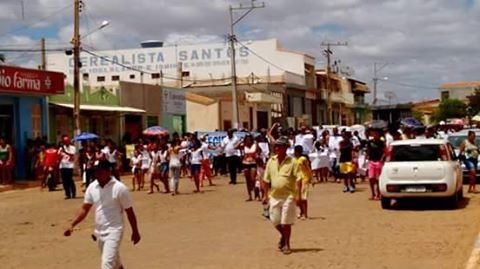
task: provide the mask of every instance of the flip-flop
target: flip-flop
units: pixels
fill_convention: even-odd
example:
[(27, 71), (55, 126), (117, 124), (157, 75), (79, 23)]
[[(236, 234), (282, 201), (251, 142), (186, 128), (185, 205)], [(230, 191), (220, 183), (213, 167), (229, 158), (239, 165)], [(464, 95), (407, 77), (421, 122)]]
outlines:
[(292, 253), (292, 250), (288, 248), (284, 248), (283, 247), (282, 252), (284, 255), (288, 255)]

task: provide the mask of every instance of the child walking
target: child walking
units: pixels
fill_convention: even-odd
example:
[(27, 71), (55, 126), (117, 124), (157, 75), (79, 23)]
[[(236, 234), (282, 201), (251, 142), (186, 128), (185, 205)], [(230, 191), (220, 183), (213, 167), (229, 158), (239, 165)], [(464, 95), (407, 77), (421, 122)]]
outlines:
[(309, 161), (306, 157), (302, 155), (303, 151), (303, 147), (301, 145), (297, 145), (294, 149), (294, 155), (300, 171), (302, 175), (301, 186), (297, 191), (300, 193), (300, 200), (298, 204), (300, 210), (299, 219), (304, 219), (304, 220), (308, 218), (308, 205), (307, 201), (308, 197), (309, 187), (311, 183), (312, 173)]

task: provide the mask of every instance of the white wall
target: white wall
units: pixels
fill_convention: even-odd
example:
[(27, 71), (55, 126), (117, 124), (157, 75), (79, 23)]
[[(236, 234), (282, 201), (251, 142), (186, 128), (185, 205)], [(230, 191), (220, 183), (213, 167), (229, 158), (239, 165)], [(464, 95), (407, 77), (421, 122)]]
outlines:
[(219, 118), (219, 102), (210, 105), (206, 105), (200, 104), (186, 100), (186, 105), (187, 115), (186, 119), (187, 123), (187, 132), (204, 131), (213, 131), (217, 129), (221, 129)]
[[(142, 48), (93, 52), (96, 54), (121, 63), (141, 69), (151, 73), (159, 73), (161, 69), (165, 78), (164, 82), (172, 82), (168, 78), (177, 78), (176, 60), (183, 62), (183, 71), (190, 71), (190, 79), (204, 80), (226, 78), (231, 77), (231, 72), (228, 43), (216, 43), (181, 46), (174, 46), (159, 48)], [(283, 75), (285, 71), (304, 76), (304, 64), (311, 62), (313, 58), (297, 53), (284, 50), (278, 47), (277, 39), (270, 39), (250, 42), (241, 42), (253, 51), (274, 64), (267, 63), (239, 44), (236, 48), (237, 56), (237, 77), (248, 77), (252, 72), (257, 76), (278, 76)], [(84, 82), (93, 87), (106, 86), (118, 86), (118, 81), (112, 81), (112, 76), (120, 76), (120, 80), (135, 82), (141, 82), (140, 72), (129, 70), (82, 51), (81, 56), (82, 68), (81, 73), (88, 73), (89, 77)], [(48, 55), (47, 64), (48, 70), (66, 72), (68, 82), (73, 83), (73, 63), (72, 56), (67, 56), (63, 53)], [(144, 73), (143, 82), (151, 84), (161, 83), (159, 79), (152, 79), (150, 74)], [(105, 76), (105, 82), (97, 82), (97, 76)], [(130, 75), (134, 75), (135, 79), (130, 79)]]

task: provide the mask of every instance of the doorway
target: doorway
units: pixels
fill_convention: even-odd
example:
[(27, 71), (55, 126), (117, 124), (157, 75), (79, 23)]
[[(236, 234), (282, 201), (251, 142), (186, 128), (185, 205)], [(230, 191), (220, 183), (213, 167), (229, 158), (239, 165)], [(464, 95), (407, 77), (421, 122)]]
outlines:
[(0, 105), (0, 136), (4, 137), (7, 143), (14, 144), (15, 144), (14, 137), (14, 112), (13, 105)]
[(268, 122), (268, 112), (262, 111), (257, 111), (257, 129), (259, 130), (263, 128), (269, 129)]

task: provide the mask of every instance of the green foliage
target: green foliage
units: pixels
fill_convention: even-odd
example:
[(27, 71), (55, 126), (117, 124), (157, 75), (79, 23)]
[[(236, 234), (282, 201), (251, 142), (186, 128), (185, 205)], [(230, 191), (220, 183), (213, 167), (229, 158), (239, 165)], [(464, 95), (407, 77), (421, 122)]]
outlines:
[(424, 114), (422, 112), (418, 111), (413, 111), (412, 113), (412, 117), (418, 120), (423, 123), (425, 123), (424, 120)]
[(471, 117), (475, 116), (476, 115), (480, 112), (480, 88), (476, 88), (475, 91), (475, 93), (469, 96), (467, 96), (468, 101), (469, 99), (468, 112), (468, 116)]
[(450, 118), (463, 118), (468, 115), (467, 114), (467, 105), (463, 102), (461, 100), (455, 99), (446, 99), (441, 102), (437, 111), (433, 114), (432, 119), (436, 122), (444, 121)]

